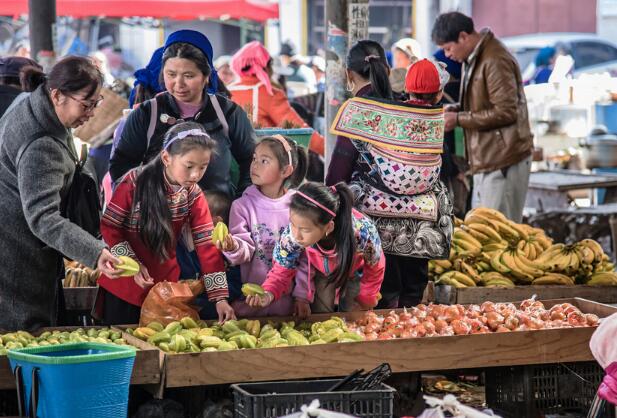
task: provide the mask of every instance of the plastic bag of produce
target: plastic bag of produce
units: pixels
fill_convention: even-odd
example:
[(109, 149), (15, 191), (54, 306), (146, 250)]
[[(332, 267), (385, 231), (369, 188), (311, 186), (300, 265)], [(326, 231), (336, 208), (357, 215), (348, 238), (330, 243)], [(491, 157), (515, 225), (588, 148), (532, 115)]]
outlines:
[(166, 325), (171, 322), (178, 321), (187, 316), (199, 321), (198, 307), (192, 305), (198, 295), (204, 292), (204, 286), (202, 280), (185, 280), (180, 282), (160, 282), (154, 285), (148, 294), (142, 306), (140, 320), (140, 325), (145, 326), (154, 321)]
[(305, 405), (301, 406), (301, 411), (290, 415), (287, 415), (280, 418), (357, 418), (350, 415), (333, 412), (322, 409), (319, 408), (319, 399), (314, 399), (309, 406)]

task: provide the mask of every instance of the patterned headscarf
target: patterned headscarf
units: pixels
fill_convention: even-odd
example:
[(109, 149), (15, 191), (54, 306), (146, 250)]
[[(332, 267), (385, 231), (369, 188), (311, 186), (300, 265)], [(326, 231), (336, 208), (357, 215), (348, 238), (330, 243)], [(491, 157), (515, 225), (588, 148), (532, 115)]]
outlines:
[(272, 87), (269, 75), (266, 70), (267, 64), (271, 60), (271, 56), (263, 45), (257, 41), (252, 41), (240, 49), (232, 58), (230, 66), (233, 72), (239, 76), (255, 76), (264, 84), (269, 95), (273, 95)]

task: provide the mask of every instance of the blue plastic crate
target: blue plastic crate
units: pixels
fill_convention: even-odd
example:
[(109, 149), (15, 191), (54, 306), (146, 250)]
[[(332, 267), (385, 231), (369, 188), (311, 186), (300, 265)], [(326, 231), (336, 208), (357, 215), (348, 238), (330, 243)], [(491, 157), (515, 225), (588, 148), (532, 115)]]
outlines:
[(36, 416), (48, 418), (118, 418), (127, 416), (129, 387), (135, 356), (134, 347), (95, 343), (77, 343), (40, 347), (32, 347), (8, 351), (8, 357), (13, 371), (19, 365), (22, 369), (26, 409), (29, 411), (33, 367), (38, 369), (39, 383), (39, 392)]

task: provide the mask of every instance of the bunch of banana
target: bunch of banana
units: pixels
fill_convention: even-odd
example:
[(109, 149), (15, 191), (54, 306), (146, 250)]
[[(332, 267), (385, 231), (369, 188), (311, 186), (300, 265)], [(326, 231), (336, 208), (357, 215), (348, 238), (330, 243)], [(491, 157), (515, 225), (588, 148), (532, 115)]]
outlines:
[(564, 274), (556, 273), (549, 272), (540, 277), (533, 280), (532, 285), (566, 285), (570, 286), (575, 284), (574, 280), (570, 277)]
[(542, 276), (544, 272), (537, 263), (528, 259), (522, 251), (517, 249), (507, 249), (499, 252), (491, 259), (491, 266), (498, 272), (504, 275), (508, 274), (516, 282), (522, 284), (529, 284), (533, 282), (534, 278)]
[(590, 280), (585, 284), (595, 286), (617, 286), (617, 273), (613, 271), (608, 272), (601, 272), (592, 274)]
[(481, 274), (481, 279), (480, 284), (486, 287), (500, 287), (511, 288), (515, 287), (515, 283), (507, 277), (497, 272), (486, 272)]
[(100, 276), (100, 272), (97, 270), (93, 270), (81, 265), (66, 268), (65, 273), (65, 278), (63, 281), (63, 285), (65, 288), (82, 287), (96, 286), (98, 277)]
[(436, 284), (447, 285), (452, 286), (457, 288), (472, 287), (476, 287), (476, 282), (472, 278), (465, 274), (458, 271), (454, 270), (448, 272), (441, 275), (436, 282)]

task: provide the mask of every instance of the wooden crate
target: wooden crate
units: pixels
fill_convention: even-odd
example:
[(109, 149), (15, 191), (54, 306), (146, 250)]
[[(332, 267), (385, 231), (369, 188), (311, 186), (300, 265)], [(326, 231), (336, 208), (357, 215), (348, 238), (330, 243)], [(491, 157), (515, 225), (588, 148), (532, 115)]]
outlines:
[[(163, 379), (162, 378), (164, 355), (160, 350), (146, 343), (123, 332), (123, 337), (129, 344), (139, 348), (136, 354), (131, 380), (131, 384), (146, 385), (159, 385)], [(0, 356), (0, 389), (15, 389), (15, 380), (7, 356)], [(61, 330), (72, 331), (79, 327), (51, 327), (49, 328), (42, 328), (33, 334), (36, 336), (46, 331)], [(103, 327), (80, 327), (86, 329)]]
[[(595, 328), (589, 327), (456, 336), (406, 339), (263, 349), (167, 355), (165, 361), (165, 387), (227, 384), (231, 383), (328, 377), (346, 375), (359, 368), (369, 370), (387, 361), (395, 372), (402, 372), (491, 367), (499, 366), (584, 361), (594, 360), (589, 348), (589, 341)], [(585, 312), (604, 317), (617, 312), (617, 308), (582, 299), (581, 298), (544, 301), (548, 308), (556, 303), (570, 302)], [(362, 316), (362, 311), (339, 315), (351, 320), (357, 319)], [(311, 316), (312, 321), (324, 320), (332, 315), (326, 314)]]
[(521, 301), (529, 298), (535, 294), (537, 298), (542, 300), (568, 298), (573, 298), (577, 297), (601, 303), (617, 303), (617, 286), (593, 286), (583, 285), (567, 286), (555, 285), (551, 286), (547, 285), (542, 286), (538, 285), (521, 286), (517, 286), (513, 288), (497, 288), (479, 287), (457, 288), (450, 286), (439, 285), (434, 288), (435, 303), (448, 304), (480, 304), (485, 301), (500, 302), (510, 302)]

